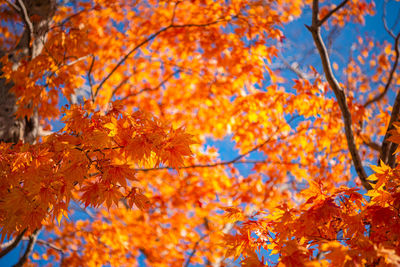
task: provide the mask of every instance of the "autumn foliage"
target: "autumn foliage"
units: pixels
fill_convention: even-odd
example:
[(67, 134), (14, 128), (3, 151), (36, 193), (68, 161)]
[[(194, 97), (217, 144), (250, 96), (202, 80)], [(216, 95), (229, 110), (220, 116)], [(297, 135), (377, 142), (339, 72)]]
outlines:
[[(0, 258), (6, 258), (17, 246), (22, 249), (21, 257), (12, 258), (14, 266), (56, 265), (69, 266), (189, 266), (193, 265), (220, 266), (239, 264), (249, 266), (400, 266), (400, 168), (397, 164), (400, 140), (400, 77), (398, 71), (400, 33), (388, 10), (399, 5), (390, 1), (346, 0), (342, 1), (242, 0), (107, 1), (5, 0), (0, 5), (0, 228), (1, 243)], [(386, 39), (375, 39), (373, 35), (354, 33), (379, 13)], [(336, 40), (338, 31), (355, 30), (346, 34), (347, 40)], [(301, 27), (293, 37), (289, 30), (294, 25)], [(341, 50), (331, 44), (337, 42), (349, 47)], [(297, 24), (295, 20), (306, 20), (306, 26)]]

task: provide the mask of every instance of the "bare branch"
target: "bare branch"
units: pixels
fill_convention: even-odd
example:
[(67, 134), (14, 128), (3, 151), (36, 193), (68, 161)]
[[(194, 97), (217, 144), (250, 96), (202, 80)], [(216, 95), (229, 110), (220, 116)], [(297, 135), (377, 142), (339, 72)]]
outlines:
[(97, 87), (95, 92), (94, 94), (94, 98), (96, 98), (100, 89), (101, 89), (104, 84), (115, 72), (129, 57), (131, 54), (138, 50), (138, 49), (152, 40), (160, 34), (166, 31), (170, 28), (172, 27), (172, 25), (166, 26), (168, 27), (163, 28), (155, 33), (154, 33), (144, 40), (137, 45), (132, 49), (123, 57), (120, 60), (117, 64), (111, 71), (100, 83)]
[(60, 253), (62, 257), (63, 257), (65, 253), (62, 249), (55, 245), (49, 242), (44, 240), (39, 239), (35, 242), (38, 244), (46, 246)]
[[(46, 246), (56, 251), (61, 254), (61, 261), (62, 261), (65, 254), (64, 250), (57, 246), (45, 240), (39, 239), (37, 239), (36, 242), (39, 246), (40, 245)], [(24, 237), (23, 239), (24, 241), (28, 241), (30, 240), (29, 237)]]
[(390, 29), (389, 28), (387, 24), (386, 16), (387, 12), (386, 8), (387, 4), (387, 0), (384, 0), (383, 4), (383, 8), (382, 19), (384, 27), (386, 31), (392, 38), (396, 38), (396, 37), (392, 30)]
[[(215, 163), (209, 164), (199, 164), (187, 166), (180, 167), (177, 169), (203, 168), (208, 168), (233, 164), (248, 164), (271, 163), (275, 163), (271, 161), (250, 161), (252, 160), (244, 161), (240, 161), (241, 159), (254, 152), (266, 145), (275, 135), (281, 128), (282, 127), (277, 127), (277, 129), (263, 142), (258, 145), (257, 145), (250, 150), (244, 153), (239, 155), (231, 160), (227, 161), (223, 161)], [(166, 169), (170, 170), (174, 169), (174, 168), (166, 166), (162, 167), (147, 168), (139, 169), (133, 169), (136, 171), (143, 171), (141, 172), (160, 170)], [(296, 164), (298, 163), (284, 162), (286, 163), (280, 162), (277, 163), (280, 164), (287, 164), (289, 165)], [(291, 123), (294, 119), (298, 118), (298, 116), (294, 116), (286, 123)]]
[[(226, 223), (221, 231), (224, 234), (228, 234), (233, 229), (236, 224), (237, 223)], [(225, 265), (222, 263), (225, 258), (226, 257), (220, 256), (221, 257), (217, 257), (211, 266), (214, 267), (219, 267)], [(246, 217), (253, 213), (255, 211), (255, 207), (254, 206), (250, 206), (248, 210), (244, 212), (244, 214)]]
[(326, 21), (336, 12), (345, 5), (348, 1), (349, 0), (345, 0), (343, 1), (328, 13), (324, 18), (320, 20), (317, 26), (322, 26), (325, 22)]
[(2, 250), (0, 252), (0, 258), (1, 258), (7, 254), (13, 249), (17, 246), (27, 230), (28, 229), (24, 229), (17, 237), (13, 239), (8, 242), (1, 245)]
[(54, 133), (52, 132), (54, 131), (44, 130), (42, 126), (39, 126), (38, 133), (38, 137), (42, 137), (47, 136)]
[(354, 136), (352, 128), (352, 123), (351, 114), (348, 107), (345, 93), (343, 89), (339, 84), (334, 75), (332, 70), (328, 53), (324, 43), (321, 36), (320, 30), (321, 24), (318, 18), (319, 7), (318, 9), (319, 1), (317, 0), (313, 0), (312, 17), (312, 26), (306, 26), (313, 36), (314, 42), (318, 50), (320, 56), (326, 79), (333, 90), (341, 111), (344, 123), (345, 129), (345, 134), (347, 141), (349, 152), (350, 152), (355, 169), (365, 189), (369, 190), (373, 188), (368, 182), (366, 173), (362, 165), (361, 159), (355, 143)]
[(376, 151), (380, 153), (381, 151), (381, 146), (377, 143), (370, 141), (363, 141), (363, 144)]
[(129, 77), (124, 78), (117, 86), (116, 86), (112, 92), (110, 99), (111, 100), (115, 95), (120, 88), (129, 81)]
[(21, 11), (20, 13), (23, 20), (29, 32), (28, 37), (28, 41), (29, 57), (32, 57), (33, 51), (32, 52), (31, 42), (33, 41), (34, 35), (34, 30), (32, 22), (31, 22), (26, 8), (22, 0), (17, 0), (17, 4), (19, 7)]
[(17, 13), (20, 13), (21, 11), (21, 9), (16, 5), (12, 2), (8, 0), (6, 0), (6, 3), (12, 7)]
[(287, 68), (293, 72), (301, 79), (307, 79), (305, 78), (309, 75), (307, 73), (303, 73), (299, 68), (299, 64), (297, 62), (293, 62), (291, 65), (282, 55), (279, 55), (279, 57)]
[(392, 27), (393, 30), (398, 24), (400, 20), (400, 9), (397, 13), (397, 15)]
[[(225, 161), (208, 164), (198, 164), (179, 167), (177, 168), (180, 169), (184, 169), (205, 168), (213, 168), (213, 167), (229, 165), (234, 164), (266, 164), (291, 165), (297, 165), (307, 167), (304, 164), (295, 162), (274, 161), (262, 160), (251, 160), (235, 161), (231, 160), (229, 161)], [(138, 169), (133, 169), (134, 171), (141, 172), (155, 171), (162, 170), (173, 170), (174, 168), (166, 166), (161, 166), (163, 167), (146, 168)]]
[(89, 85), (90, 87), (90, 92), (92, 101), (94, 102), (93, 88), (93, 84), (91, 74), (92, 72), (95, 59), (95, 56), (93, 55), (91, 55), (92, 58), (91, 63), (89, 67), (88, 73), (87, 73)]
[(365, 109), (366, 108), (373, 103), (379, 101), (385, 96), (389, 89), (395, 72), (397, 68), (399, 60), (399, 54), (400, 56), (399, 50), (399, 46), (400, 32), (395, 38), (395, 42), (394, 46), (395, 52), (395, 60), (390, 71), (387, 83), (386, 83), (383, 91), (382, 92), (366, 102), (364, 105)]
[[(111, 71), (100, 83), (96, 89), (94, 96), (94, 98), (96, 98), (100, 89), (101, 89), (104, 84), (115, 72), (130, 56), (133, 53), (143, 46), (151, 41), (159, 35), (164, 32), (172, 28), (201, 27), (205, 27), (213, 25), (224, 21), (229, 21), (225, 19), (219, 19), (217, 20), (212, 22), (201, 24), (189, 24), (177, 25), (171, 24), (167, 26), (152, 34), (133, 48), (124, 56), (123, 56), (117, 64)], [(237, 18), (237, 16), (230, 18), (232, 19)]]
[[(196, 252), (198, 246), (202, 240), (203, 240), (212, 233), (216, 231), (221, 232), (226, 235), (228, 233), (232, 230), (236, 223), (227, 223), (221, 228), (223, 229), (216, 229), (204, 235), (197, 240), (193, 247), (193, 249), (186, 262), (184, 266), (184, 267), (188, 267), (192, 258)], [(225, 257), (218, 257), (214, 263), (211, 265), (217, 267), (221, 266), (221, 263), (224, 258)], [(254, 207), (250, 207), (244, 214), (245, 216), (249, 216), (253, 213), (255, 209)], [(209, 230), (208, 221), (208, 220), (205, 216), (204, 221), (205, 219), (205, 226), (207, 230)]]
[(177, 74), (181, 72), (181, 70), (178, 70), (170, 74), (162, 81), (155, 87), (153, 88), (144, 88), (137, 92), (130, 94), (127, 95), (120, 100), (125, 100), (131, 97), (133, 97), (145, 92), (150, 91), (155, 91), (162, 87), (167, 81)]
[[(66, 66), (70, 66), (75, 64), (87, 58), (89, 56), (85, 56), (78, 58), (72, 61), (66, 63), (62, 65), (61, 66), (61, 67)], [(71, 58), (72, 57), (68, 57), (67, 59)]]
[(57, 28), (58, 27), (62, 27), (69, 21), (73, 18), (77, 16), (78, 16), (84, 12), (86, 12), (87, 10), (87, 12), (91, 11), (95, 9), (95, 6), (92, 7), (88, 9), (85, 9), (81, 10), (74, 14), (66, 18), (58, 24), (52, 27), (51, 29)]
[(12, 267), (22, 267), (28, 259), (29, 256), (33, 250), (35, 243), (36, 245), (37, 238), (40, 232), (40, 229), (36, 229), (29, 237), (29, 241), (24, 253), (17, 263)]
[(388, 138), (390, 137), (390, 133), (389, 132), (393, 129), (394, 129), (393, 123), (397, 120), (400, 113), (400, 92), (398, 92), (394, 103), (392, 109), (392, 113), (390, 119), (389, 125), (388, 125), (384, 139), (382, 143), (382, 147), (380, 156), (380, 160), (381, 160), (386, 164), (392, 167), (394, 167), (395, 163), (395, 155), (393, 155), (393, 154), (396, 149), (398, 145), (389, 141)]
[[(397, 120), (400, 113), (400, 92), (398, 92), (394, 103), (392, 108), (392, 112), (385, 136), (383, 140), (381, 149), (380, 158), (384, 163), (390, 165), (388, 166), (394, 167), (395, 163), (395, 157), (393, 154), (397, 148), (398, 145), (391, 142), (388, 139), (390, 135), (390, 131), (394, 128), (393, 123)], [(385, 90), (379, 95), (371, 100), (378, 99), (378, 97), (384, 98), (383, 97), (388, 90), (391, 84), (393, 77), (398, 65), (400, 54), (399, 48), (400, 32), (395, 38), (394, 51), (395, 49), (395, 60), (389, 75), (388, 80), (385, 86)]]
[(174, 6), (173, 13), (171, 19), (171, 24), (174, 24), (175, 15), (177, 7), (182, 1), (178, 0), (179, 1), (176, 1)]
[(207, 233), (206, 235), (200, 236), (202, 237), (198, 239), (194, 245), (192, 251), (187, 260), (184, 266), (184, 267), (188, 267), (192, 258), (193, 257), (197, 250), (197, 248), (201, 241), (205, 239), (208, 235)]
[(85, 215), (86, 215), (92, 220), (94, 220), (96, 216), (95, 215), (94, 213), (87, 208), (83, 208), (78, 204), (76, 202), (72, 202), (71, 208), (79, 212), (85, 213)]

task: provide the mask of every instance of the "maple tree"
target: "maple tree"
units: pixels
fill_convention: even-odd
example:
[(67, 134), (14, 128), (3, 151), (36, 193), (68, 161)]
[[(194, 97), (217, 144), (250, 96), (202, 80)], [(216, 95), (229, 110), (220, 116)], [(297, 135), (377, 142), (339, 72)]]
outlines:
[[(0, 211), (1, 259), (23, 243), (23, 252), (15, 261), (15, 266), (42, 264), (69, 266), (131, 266), (145, 264), (152, 266), (188, 266), (194, 264), (219, 266), (236, 262), (246, 266), (395, 266), (400, 264), (400, 168), (396, 163), (400, 141), (400, 94), (397, 89), (400, 84), (398, 69), (400, 35), (388, 21), (387, 11), (392, 2), (385, 0), (378, 5), (368, 0), (322, 1), (264, 0), (200, 1), (106, 1), (6, 0), (1, 2), (0, 45)], [(335, 33), (352, 25), (363, 25), (367, 16), (375, 15), (382, 12), (383, 29), (390, 38), (382, 41), (368, 35), (352, 36), (351, 50), (338, 55), (349, 60), (338, 61), (332, 44)], [(293, 21), (304, 16), (308, 40), (291, 40), (285, 30)], [(233, 146), (239, 153), (224, 161), (219, 150), (209, 144), (221, 139), (224, 146)], [(312, 63), (297, 56), (307, 53), (289, 45), (302, 42), (311, 51)]]

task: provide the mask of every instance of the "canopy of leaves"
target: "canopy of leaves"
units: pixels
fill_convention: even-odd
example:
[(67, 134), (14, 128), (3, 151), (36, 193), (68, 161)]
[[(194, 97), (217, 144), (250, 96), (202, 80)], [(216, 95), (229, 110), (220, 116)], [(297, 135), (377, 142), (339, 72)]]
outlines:
[[(249, 0), (97, 1), (7, 0), (0, 4), (0, 97), (13, 95), (15, 112), (9, 117), (0, 109), (0, 133), (8, 127), (5, 120), (26, 121), (16, 142), (3, 139), (0, 143), (0, 213), (1, 259), (20, 243), (28, 244), (16, 264), (79, 266), (132, 266), (144, 264), (151, 266), (227, 265), (240, 264), (244, 266), (400, 266), (400, 167), (396, 164), (400, 149), (400, 123), (396, 122), (400, 113), (399, 38), (398, 19), (387, 17), (388, 9), (397, 5), (389, 1), (348, 0), (340, 1)], [(386, 41), (355, 32), (365, 24), (366, 17), (382, 15)], [(37, 118), (34, 141), (23, 137), (33, 118)], [(293, 37), (290, 31), (296, 19), (305, 22)], [(353, 31), (342, 41), (337, 34), (349, 29)], [(228, 159), (221, 151), (228, 147), (233, 150)], [(210, 144), (222, 143), (222, 150)]]

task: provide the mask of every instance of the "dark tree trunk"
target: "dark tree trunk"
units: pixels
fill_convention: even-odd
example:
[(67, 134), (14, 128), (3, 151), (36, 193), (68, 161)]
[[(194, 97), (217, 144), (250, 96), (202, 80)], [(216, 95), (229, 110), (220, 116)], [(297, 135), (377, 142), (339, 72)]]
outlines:
[[(22, 59), (26, 60), (30, 60), (41, 54), (43, 49), (50, 26), (51, 21), (55, 11), (56, 5), (56, 0), (16, 0), (13, 6), (14, 11), (18, 13), (24, 23), (25, 27), (22, 35), (18, 43), (13, 50), (8, 52), (0, 50), (0, 56), (6, 55), (13, 63), (13, 69), (17, 71), (19, 63)], [(39, 116), (36, 107), (32, 107), (34, 111), (31, 117), (17, 118), (15, 115), (17, 108), (15, 95), (10, 90), (13, 86), (12, 81), (6, 81), (3, 77), (0, 81), (0, 141), (16, 143), (19, 141), (30, 143), (34, 143), (39, 131)]]

